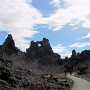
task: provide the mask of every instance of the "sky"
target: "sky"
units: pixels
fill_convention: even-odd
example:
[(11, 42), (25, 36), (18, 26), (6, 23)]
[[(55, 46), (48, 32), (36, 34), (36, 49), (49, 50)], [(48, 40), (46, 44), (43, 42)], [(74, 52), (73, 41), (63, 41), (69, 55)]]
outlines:
[(0, 0), (0, 43), (1, 45), (4, 41), (8, 34), (12, 34), (15, 41), (17, 47), (23, 51), (25, 51), (30, 45), (30, 41), (34, 40), (35, 41), (39, 41), (43, 39), (44, 37), (48, 38), (53, 50), (53, 51), (60, 54), (62, 58), (66, 56), (70, 56), (73, 49), (76, 49), (77, 52), (81, 52), (83, 50), (90, 49), (90, 8), (90, 0)]

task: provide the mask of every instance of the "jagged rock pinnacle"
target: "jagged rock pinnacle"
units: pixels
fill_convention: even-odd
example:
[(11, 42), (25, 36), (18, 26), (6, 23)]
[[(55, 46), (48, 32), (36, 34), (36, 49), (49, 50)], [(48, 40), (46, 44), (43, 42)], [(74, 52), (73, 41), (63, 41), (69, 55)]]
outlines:
[(9, 34), (8, 35), (5, 41), (1, 47), (1, 51), (0, 49), (1, 53), (2, 56), (2, 54), (6, 54), (10, 55), (14, 53), (17, 53), (19, 49), (16, 47), (12, 36), (13, 35)]

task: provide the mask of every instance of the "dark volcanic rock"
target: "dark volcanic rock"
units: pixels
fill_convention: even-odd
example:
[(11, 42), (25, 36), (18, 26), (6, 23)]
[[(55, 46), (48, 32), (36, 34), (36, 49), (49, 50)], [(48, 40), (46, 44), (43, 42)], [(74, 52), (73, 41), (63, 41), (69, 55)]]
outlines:
[(48, 55), (46, 56), (45, 56), (39, 59), (39, 61), (40, 63), (45, 65), (46, 64), (54, 64), (55, 63), (55, 59), (53, 55)]
[[(2, 44), (4, 45), (0, 45), (0, 90), (65, 90), (66, 87), (70, 87), (70, 83), (68, 81), (67, 82), (65, 77), (64, 79), (65, 82), (64, 83), (62, 79), (49, 73), (50, 74), (43, 75), (44, 71), (41, 71), (39, 67), (40, 64), (50, 64), (61, 63), (60, 55), (56, 53), (54, 53), (50, 45), (49, 40), (45, 38), (41, 41), (34, 42), (33, 40), (31, 43), (30, 48), (27, 49), (26, 53), (21, 52), (15, 45), (14, 41), (11, 34), (9, 34), (4, 43)], [(30, 59), (34, 61), (38, 61), (40, 63), (30, 61), (30, 63), (26, 62)]]
[(2, 46), (3, 45), (0, 45), (0, 50)]
[(3, 44), (4, 45), (0, 45), (0, 56), (5, 58), (6, 56), (6, 58), (10, 56), (12, 56), (13, 59), (13, 55), (16, 56), (18, 57), (16, 58), (22, 58), (22, 57), (27, 59), (27, 61), (38, 61), (39, 63), (46, 64), (61, 64), (62, 62), (61, 58), (60, 60), (61, 56), (58, 54), (53, 52), (52, 48), (51, 47), (48, 39), (44, 38), (43, 39), (42, 41), (36, 41), (38, 42), (31, 41), (30, 47), (26, 50), (26, 53), (21, 52), (15, 45), (13, 38), (11, 34), (8, 34), (8, 36)]
[(7, 68), (1, 67), (0, 68), (0, 79), (3, 80), (8, 80), (11, 75), (11, 74)]
[(51, 47), (48, 39), (44, 38), (43, 39), (42, 41), (36, 41), (38, 42), (31, 41), (31, 45), (30, 46), (26, 51), (26, 54), (28, 58), (29, 56), (32, 60), (36, 61), (34, 60), (38, 60), (40, 62), (38, 63), (47, 64), (55, 64), (59, 59), (59, 62), (63, 61), (60, 59), (60, 55), (53, 52), (52, 48)]
[(38, 42), (31, 41), (31, 45), (30, 46), (26, 51), (27, 56), (29, 56), (30, 58), (30, 56), (34, 57), (38, 57), (39, 58), (43, 57), (47, 55), (53, 54), (53, 52), (48, 39), (44, 38), (43, 39), (42, 41), (36, 41)]
[(89, 67), (83, 64), (79, 65), (78, 66), (78, 73), (79, 75), (86, 74), (86, 72), (88, 68)]
[(12, 55), (14, 53), (18, 53), (20, 51), (15, 45), (13, 38), (11, 34), (8, 34), (8, 36), (3, 44), (3, 45), (0, 46), (0, 54), (2, 55), (7, 54), (8, 55)]
[[(57, 89), (63, 90), (64, 87), (64, 89), (65, 90), (65, 88), (68, 88), (66, 87), (70, 88), (70, 84), (73, 83), (68, 81), (67, 80), (66, 78), (62, 79), (57, 76), (55, 76), (51, 74), (40, 74), (36, 75), (36, 74), (31, 72), (29, 68), (28, 69), (20, 68), (22, 67), (17, 67), (13, 66), (12, 62), (9, 62), (3, 59), (0, 59), (0, 63), (2, 63), (0, 66), (0, 90), (59, 90)], [(9, 66), (5, 64), (9, 64), (11, 63), (11, 66), (7, 67)]]
[[(80, 53), (78, 52), (77, 54), (76, 50), (72, 50), (72, 54), (70, 58), (68, 58), (65, 60), (63, 60), (67, 62), (64, 62), (65, 66), (65, 68), (66, 70), (64, 71), (71, 72), (69, 71), (74, 72), (72, 71), (76, 72), (81, 75), (86, 74), (90, 74), (90, 64), (89, 66), (90, 60), (90, 50), (85, 50)], [(71, 71), (71, 69), (72, 69), (72, 70)]]
[(30, 46), (26, 51), (26, 53), (27, 57), (31, 57), (29, 58), (33, 59), (37, 57), (38, 50), (38, 46), (37, 42), (31, 41), (31, 45)]

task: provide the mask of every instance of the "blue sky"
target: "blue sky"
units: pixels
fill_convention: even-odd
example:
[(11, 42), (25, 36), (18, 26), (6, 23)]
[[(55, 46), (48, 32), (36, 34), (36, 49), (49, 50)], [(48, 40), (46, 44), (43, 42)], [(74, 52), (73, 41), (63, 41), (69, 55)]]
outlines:
[(77, 52), (81, 52), (81, 51), (86, 49), (90, 49), (90, 9), (90, 0), (11, 0), (0, 0), (0, 44), (2, 44), (6, 37), (8, 33), (10, 33), (12, 34), (15, 41), (17, 48), (18, 46), (21, 50), (25, 51), (25, 49), (29, 47), (31, 39), (32, 40), (36, 40), (34, 41), (42, 40), (43, 36), (44, 37), (48, 38), (52, 47), (55, 53), (56, 52), (58, 53), (63, 57), (72, 55), (71, 54), (72, 49), (76, 49)]
[(32, 4), (33, 6), (41, 11), (44, 17), (50, 16), (48, 15), (52, 13), (56, 10), (56, 8), (52, 6), (54, 5), (50, 5), (51, 0), (39, 0), (35, 1), (37, 0), (32, 0)]

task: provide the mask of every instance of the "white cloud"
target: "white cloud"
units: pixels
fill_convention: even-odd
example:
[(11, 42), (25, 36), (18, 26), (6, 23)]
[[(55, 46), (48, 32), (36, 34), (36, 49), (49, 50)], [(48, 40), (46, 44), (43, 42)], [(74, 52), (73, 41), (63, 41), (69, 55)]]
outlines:
[(88, 33), (88, 34), (80, 38), (78, 38), (78, 40), (81, 39), (90, 38), (90, 33)]
[[(30, 3), (28, 4), (29, 3), (25, 0), (0, 0), (0, 31), (5, 31), (12, 34), (16, 42), (16, 45), (22, 49), (24, 48), (24, 49), (28, 47), (29, 45), (28, 43), (30, 42), (24, 39), (27, 38), (29, 38), (33, 36), (33, 35), (38, 33), (38, 31), (33, 30), (33, 26), (37, 23), (34, 21), (42, 17), (42, 15), (39, 10), (38, 10), (31, 5)], [(28, 1), (31, 2), (31, 0)]]
[(85, 46), (90, 46), (90, 42), (82, 42), (78, 43), (75, 43), (71, 45), (69, 46), (71, 47), (78, 48), (87, 47)]
[(71, 52), (65, 47), (60, 44), (59, 44), (55, 46), (52, 46), (53, 51), (56, 53), (60, 54), (62, 57), (63, 58), (67, 56), (70, 57), (71, 56)]
[(56, 7), (60, 7), (60, 4), (62, 0), (52, 0), (52, 2), (50, 4), (54, 5)]
[[(69, 24), (69, 25), (73, 24), (74, 25), (79, 24), (83, 27), (86, 28), (90, 28), (90, 9), (89, 11), (90, 7), (90, 0), (64, 0), (63, 3), (64, 3), (64, 7), (60, 8), (57, 9), (59, 10), (57, 10), (52, 14), (48, 17), (48, 24), (54, 31), (58, 30), (62, 28), (66, 25)], [(54, 3), (58, 5), (59, 2), (60, 4), (60, 0), (53, 0), (52, 3)]]

